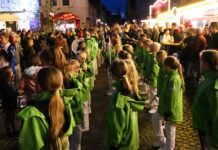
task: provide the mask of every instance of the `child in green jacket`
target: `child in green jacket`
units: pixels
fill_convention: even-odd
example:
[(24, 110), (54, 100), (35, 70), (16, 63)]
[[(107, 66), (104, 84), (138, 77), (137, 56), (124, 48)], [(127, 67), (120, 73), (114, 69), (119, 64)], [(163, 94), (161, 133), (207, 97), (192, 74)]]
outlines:
[(27, 107), (20, 112), (19, 111), (18, 117), (22, 119), (23, 123), (20, 132), (18, 142), (19, 140), (19, 148), (22, 150), (41, 150), (45, 149), (45, 150), (49, 149), (58, 150), (67, 150), (69, 146), (68, 141), (68, 136), (72, 134), (72, 131), (75, 125), (70, 103), (66, 101), (61, 97), (60, 92), (63, 86), (63, 76), (61, 72), (57, 69), (52, 67), (46, 67), (48, 68), (41, 69), (38, 74), (37, 80), (41, 90), (41, 92), (36, 95), (33, 105)]
[(114, 150), (114, 149), (123, 150), (138, 150), (139, 148), (139, 142), (138, 119), (138, 115), (137, 111), (142, 110), (143, 110), (145, 103), (144, 101), (138, 101), (134, 100), (137, 99), (137, 94), (134, 88), (130, 83), (129, 77), (128, 74), (128, 65), (122, 60), (115, 60), (112, 65), (111, 67), (112, 73), (117, 80), (116, 85), (115, 83), (116, 90), (113, 95), (110, 102), (108, 117), (108, 125), (107, 138), (107, 142), (109, 149)]
[(157, 83), (159, 71), (159, 68), (158, 63), (156, 59), (156, 54), (160, 49), (160, 44), (156, 42), (154, 42), (153, 44), (152, 42), (150, 49), (150, 53), (147, 54), (147, 63), (143, 66), (145, 66), (144, 73), (145, 80), (148, 85), (148, 98), (147, 105), (149, 109), (150, 107), (149, 113), (153, 114), (154, 113), (157, 111), (158, 103), (159, 105), (159, 100), (157, 96)]
[(165, 75), (164, 81), (162, 85), (162, 90), (159, 97), (160, 101), (158, 108), (158, 113), (156, 113), (157, 117), (154, 117), (158, 120), (163, 120), (163, 118), (166, 122), (165, 127), (166, 133), (166, 137), (164, 137), (163, 131), (160, 126), (161, 126), (161, 121), (159, 121), (159, 124), (157, 124), (159, 130), (154, 131), (157, 136), (157, 138), (162, 139), (162, 140), (166, 138), (166, 143), (162, 149), (160, 150), (173, 150), (175, 149), (176, 129), (176, 124), (178, 123), (182, 123), (183, 119), (183, 94), (185, 87), (184, 81), (183, 79), (182, 66), (176, 57), (172, 56), (168, 56), (164, 61), (164, 65)]
[[(153, 148), (159, 148), (164, 146), (165, 142), (165, 137), (163, 136), (159, 136), (161, 132), (161, 135), (163, 135), (163, 126), (162, 126), (164, 122), (163, 119), (157, 111), (156, 113), (152, 115), (152, 126), (154, 134), (156, 138), (156, 143), (153, 144)], [(163, 92), (163, 83), (165, 79), (166, 75), (165, 77), (164, 65), (164, 61), (167, 57), (167, 52), (163, 50), (161, 50), (157, 52), (156, 57), (158, 64), (160, 68), (158, 78), (157, 89), (157, 93), (158, 99), (161, 95), (162, 90)], [(159, 100), (160, 106), (162, 102), (160, 98)]]
[(217, 150), (218, 148), (218, 73), (218, 51), (214, 50), (206, 50), (208, 51), (203, 51), (200, 61), (200, 69), (204, 76), (204, 81), (202, 81), (198, 88), (194, 101), (192, 110), (193, 116), (193, 125), (194, 129), (197, 129), (199, 133), (199, 136), (202, 148), (203, 149)]

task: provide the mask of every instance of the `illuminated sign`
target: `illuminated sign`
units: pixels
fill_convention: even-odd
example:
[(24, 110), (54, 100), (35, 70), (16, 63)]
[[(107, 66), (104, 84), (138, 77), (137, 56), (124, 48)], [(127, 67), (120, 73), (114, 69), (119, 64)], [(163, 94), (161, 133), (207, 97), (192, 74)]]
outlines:
[(156, 18), (158, 14), (168, 11), (170, 11), (170, 5), (171, 1), (169, 0), (157, 0), (154, 4), (150, 6), (150, 18)]

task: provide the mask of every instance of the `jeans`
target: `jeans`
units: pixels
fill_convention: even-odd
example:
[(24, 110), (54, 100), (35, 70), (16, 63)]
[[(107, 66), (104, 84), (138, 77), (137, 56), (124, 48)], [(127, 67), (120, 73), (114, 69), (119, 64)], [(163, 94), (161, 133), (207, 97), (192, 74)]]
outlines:
[(164, 120), (162, 116), (160, 116), (160, 115), (157, 111), (156, 113), (152, 115), (152, 126), (154, 134), (157, 140), (157, 144), (160, 145), (164, 144), (165, 143), (165, 139), (163, 130), (163, 126)]
[(166, 143), (163, 149), (166, 150), (174, 150), (175, 148), (176, 131), (176, 127), (175, 123), (174, 123), (170, 121), (166, 121), (166, 127), (165, 125), (166, 135)]
[(73, 133), (73, 134), (69, 136), (69, 137), (70, 148), (68, 149), (73, 150), (81, 150), (81, 144), (82, 136), (82, 132), (81, 125), (78, 125), (74, 128)]

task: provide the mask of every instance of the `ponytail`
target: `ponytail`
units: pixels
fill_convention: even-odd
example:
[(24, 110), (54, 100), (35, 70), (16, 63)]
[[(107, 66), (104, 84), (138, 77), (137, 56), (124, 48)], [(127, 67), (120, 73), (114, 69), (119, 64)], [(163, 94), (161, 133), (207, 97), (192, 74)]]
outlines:
[(65, 135), (65, 131), (64, 129), (66, 121), (65, 120), (65, 114), (64, 116), (65, 110), (65, 106), (63, 101), (60, 95), (60, 90), (63, 86), (63, 76), (61, 72), (57, 69), (53, 67), (48, 67), (40, 70), (37, 76), (37, 80), (41, 88), (46, 91), (51, 91), (52, 93), (50, 101), (48, 107), (49, 127), (47, 138), (49, 144), (47, 145), (53, 150), (62, 150), (67, 148), (68, 142), (68, 141)]
[(126, 91), (131, 94), (134, 94), (134, 90), (131, 84), (130, 83), (130, 82), (127, 76), (126, 75), (122, 77), (124, 78), (121, 79), (122, 88)]
[(183, 75), (183, 69), (181, 64), (179, 64), (178, 71), (180, 77), (182, 81), (182, 86), (184, 92), (185, 90), (185, 83)]
[(51, 144), (52, 148), (52, 149), (57, 150), (61, 150), (66, 148), (67, 144), (67, 139), (64, 134), (63, 127), (64, 129), (65, 119), (64, 114), (65, 108), (64, 103), (60, 95), (58, 90), (56, 90), (53, 94), (50, 101), (48, 111), (49, 117), (51, 124), (49, 131), (49, 140)]

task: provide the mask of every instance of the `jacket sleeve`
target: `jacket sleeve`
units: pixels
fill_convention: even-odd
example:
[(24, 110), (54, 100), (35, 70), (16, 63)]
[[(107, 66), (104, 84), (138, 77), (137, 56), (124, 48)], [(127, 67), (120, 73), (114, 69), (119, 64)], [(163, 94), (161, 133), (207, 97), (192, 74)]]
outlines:
[(117, 147), (120, 143), (122, 139), (123, 135), (123, 131), (125, 127), (125, 123), (126, 117), (124, 110), (120, 108), (114, 108), (110, 114), (109, 119), (109, 128), (108, 126), (109, 130), (108, 143), (109, 146), (113, 146)]
[(168, 91), (167, 96), (168, 94), (167, 99), (166, 101), (170, 103), (169, 104), (166, 110), (165, 115), (166, 117), (170, 117), (170, 119), (174, 122), (182, 122), (183, 118), (183, 114), (182, 109), (183, 105), (182, 98), (182, 92), (181, 81), (177, 80), (179, 79), (174, 79), (169, 82), (169, 85), (167, 89)]
[(45, 141), (44, 141), (46, 138), (47, 130), (43, 123), (41, 119), (37, 117), (33, 117), (26, 120), (24, 120), (20, 133), (18, 141), (19, 141), (19, 146), (20, 150), (28, 150), (26, 149), (33, 150), (39, 150), (45, 147)]
[(211, 140), (210, 142), (213, 147), (218, 148), (218, 127), (217, 129), (218, 125), (218, 79), (217, 79), (214, 90), (209, 92), (207, 92), (207, 99), (209, 104), (209, 108), (210, 114), (209, 112), (211, 122), (210, 123), (211, 126), (209, 136), (210, 134)]

